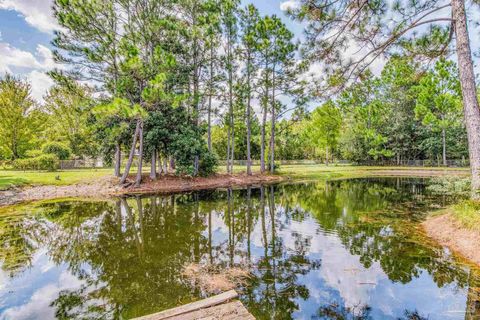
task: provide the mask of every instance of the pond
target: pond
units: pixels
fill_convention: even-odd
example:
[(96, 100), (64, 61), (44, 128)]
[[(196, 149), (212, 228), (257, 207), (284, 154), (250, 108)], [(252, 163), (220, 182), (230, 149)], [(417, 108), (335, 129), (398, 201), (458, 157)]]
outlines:
[(189, 263), (210, 263), (220, 267), (249, 266), (253, 275), (237, 290), (244, 305), (258, 319), (480, 319), (480, 271), (426, 238), (419, 225), (428, 210), (446, 205), (450, 199), (430, 195), (426, 189), (427, 180), (400, 178), (377, 178), (259, 186), (236, 190), (230, 189), (171, 195), (155, 195), (121, 198), (104, 201), (71, 200), (51, 201), (27, 204), (0, 214), (0, 319), (42, 319), (59, 318), (92, 319), (131, 318), (167, 309), (205, 297), (206, 293), (182, 277), (182, 267)]

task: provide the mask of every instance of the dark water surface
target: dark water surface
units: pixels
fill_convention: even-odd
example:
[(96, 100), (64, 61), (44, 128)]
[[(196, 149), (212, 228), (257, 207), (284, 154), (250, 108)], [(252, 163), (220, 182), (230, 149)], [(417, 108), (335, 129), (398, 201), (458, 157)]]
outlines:
[(209, 262), (221, 267), (252, 265), (254, 275), (240, 291), (241, 300), (253, 315), (260, 319), (480, 319), (480, 272), (425, 238), (418, 225), (427, 210), (447, 204), (447, 199), (430, 196), (425, 190), (425, 181), (417, 179), (361, 179), (315, 183), (257, 187), (240, 190), (223, 190), (165, 196), (133, 197), (102, 202), (72, 200), (36, 203), (3, 212), (0, 217), (0, 319), (40, 319), (61, 318), (90, 319), (129, 318), (155, 312), (205, 297), (204, 293), (181, 276), (181, 267), (190, 262)]

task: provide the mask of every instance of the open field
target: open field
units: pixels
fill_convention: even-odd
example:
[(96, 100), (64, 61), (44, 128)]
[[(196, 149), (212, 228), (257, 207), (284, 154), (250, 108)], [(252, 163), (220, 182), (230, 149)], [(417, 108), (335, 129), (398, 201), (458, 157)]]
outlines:
[(105, 169), (87, 169), (65, 170), (52, 172), (40, 171), (27, 171), (5, 170), (0, 170), (0, 190), (4, 190), (13, 187), (29, 185), (69, 185), (84, 182), (89, 182), (102, 177), (112, 174), (112, 169)]
[(337, 178), (350, 178), (376, 176), (413, 176), (426, 177), (448, 175), (469, 175), (469, 168), (454, 168), (432, 167), (377, 167), (373, 166), (333, 165), (329, 166), (321, 165), (288, 165), (281, 167), (278, 173), (283, 176), (298, 180), (332, 179)]
[[(463, 168), (416, 167), (375, 167), (344, 165), (332, 165), (328, 166), (322, 165), (285, 165), (280, 167), (278, 174), (282, 176), (297, 180), (307, 180), (362, 177), (382, 175), (403, 176), (434, 176), (447, 174), (469, 175), (469, 168)], [(109, 168), (101, 168), (97, 169), (87, 169), (61, 170), (53, 172), (39, 171), (0, 170), (0, 191), (13, 187), (32, 185), (54, 185), (58, 186), (82, 183), (91, 183), (97, 179), (113, 175), (113, 169)], [(241, 166), (234, 166), (234, 173), (240, 173), (245, 171), (245, 167)], [(218, 168), (219, 173), (225, 173), (225, 168), (222, 166)], [(148, 173), (150, 168), (145, 166), (143, 172)], [(253, 168), (253, 172), (259, 172), (259, 166)]]

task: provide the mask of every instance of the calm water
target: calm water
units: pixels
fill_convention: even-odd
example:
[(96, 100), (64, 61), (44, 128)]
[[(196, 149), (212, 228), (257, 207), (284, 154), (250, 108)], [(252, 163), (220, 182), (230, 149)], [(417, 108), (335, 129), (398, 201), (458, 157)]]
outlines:
[(393, 179), (360, 179), (330, 182), (248, 188), (243, 190), (224, 190), (166, 196), (133, 197), (105, 202), (59, 201), (28, 205), (0, 214), (0, 319), (35, 319), (64, 318), (88, 319), (129, 318), (155, 312), (204, 297), (204, 293), (180, 276), (182, 266), (190, 262), (209, 262), (219, 266), (252, 265), (254, 275), (245, 287), (239, 288), (243, 304), (259, 319), (480, 319), (480, 270), (471, 268), (446, 250), (426, 240), (417, 227), (426, 210), (446, 204), (447, 199), (430, 197), (425, 190), (425, 180)]

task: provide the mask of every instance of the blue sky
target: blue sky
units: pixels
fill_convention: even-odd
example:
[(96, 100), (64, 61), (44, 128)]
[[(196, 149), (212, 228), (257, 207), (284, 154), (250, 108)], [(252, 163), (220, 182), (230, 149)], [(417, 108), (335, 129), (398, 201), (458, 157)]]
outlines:
[[(53, 33), (57, 26), (51, 10), (52, 0), (0, 0), (0, 75), (9, 72), (26, 79), (31, 83), (33, 97), (41, 102), (43, 96), (53, 82), (45, 73), (55, 66), (51, 56)], [(291, 30), (300, 36), (302, 29), (300, 25), (286, 17), (281, 10), (282, 2), (284, 7), (291, 1), (267, 0), (258, 1), (246, 0), (242, 3), (255, 3), (262, 14), (276, 14), (282, 17)]]
[[(56, 66), (51, 57), (53, 31), (58, 27), (51, 11), (52, 0), (0, 0), (0, 75), (9, 72), (26, 79), (31, 83), (33, 97), (41, 102), (43, 95), (54, 82), (44, 73)], [(302, 26), (284, 15), (284, 10), (289, 6), (295, 5), (295, 0), (242, 0), (242, 4), (254, 3), (262, 14), (275, 14), (283, 19), (287, 25), (295, 34), (297, 39), (302, 37)], [(474, 28), (476, 32), (471, 32), (472, 48), (478, 52), (480, 36), (479, 28)], [(475, 10), (469, 10), (474, 14), (473, 20), (480, 20), (480, 14), (476, 7)], [(380, 61), (375, 67), (379, 71), (383, 65)], [(320, 72), (321, 68), (316, 68), (315, 71)]]

